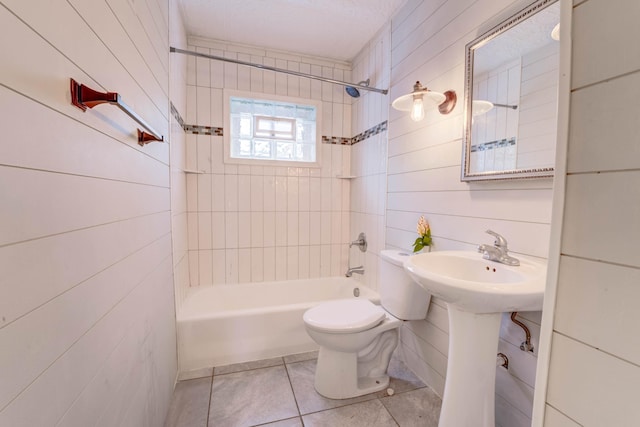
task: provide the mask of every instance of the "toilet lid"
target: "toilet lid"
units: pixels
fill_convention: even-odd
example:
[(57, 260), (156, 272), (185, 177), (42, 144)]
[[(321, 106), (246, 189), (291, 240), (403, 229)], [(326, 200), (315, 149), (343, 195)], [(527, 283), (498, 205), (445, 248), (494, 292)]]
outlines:
[(321, 304), (306, 311), (303, 317), (306, 324), (314, 329), (324, 332), (339, 333), (360, 332), (371, 328), (379, 323), (384, 318), (386, 313), (381, 307), (374, 304), (367, 299), (355, 298), (350, 298), (326, 302)]

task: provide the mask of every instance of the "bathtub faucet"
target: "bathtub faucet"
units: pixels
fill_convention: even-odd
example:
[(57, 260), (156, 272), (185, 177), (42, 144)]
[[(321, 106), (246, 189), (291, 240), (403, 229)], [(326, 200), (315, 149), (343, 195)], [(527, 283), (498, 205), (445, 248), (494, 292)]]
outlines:
[(359, 266), (357, 267), (349, 267), (348, 270), (345, 275), (347, 277), (351, 277), (353, 273), (362, 274), (364, 274), (364, 268), (363, 266)]
[(350, 248), (353, 246), (358, 246), (361, 252), (366, 252), (368, 246), (365, 233), (361, 232), (358, 236), (357, 240), (350, 242), (349, 247)]

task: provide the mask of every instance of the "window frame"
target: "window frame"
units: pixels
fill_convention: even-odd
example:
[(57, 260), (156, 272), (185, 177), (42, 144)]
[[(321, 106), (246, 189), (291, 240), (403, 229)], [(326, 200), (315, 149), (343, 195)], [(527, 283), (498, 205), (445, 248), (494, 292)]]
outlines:
[[(224, 124), (223, 141), (224, 163), (231, 164), (238, 164), (260, 166), (305, 167), (321, 167), (322, 121), (322, 102), (318, 100), (303, 98), (235, 90), (223, 89), (223, 108)], [(235, 158), (231, 156), (231, 112), (230, 103), (232, 97), (287, 103), (315, 107), (316, 111), (316, 127), (315, 156), (316, 160), (312, 162), (304, 161), (296, 161), (286, 160)]]

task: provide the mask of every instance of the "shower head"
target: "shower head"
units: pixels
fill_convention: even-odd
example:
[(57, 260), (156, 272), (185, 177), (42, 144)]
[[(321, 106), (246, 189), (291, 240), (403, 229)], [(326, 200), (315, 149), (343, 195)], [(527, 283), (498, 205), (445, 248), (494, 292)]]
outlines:
[[(358, 89), (355, 87), (351, 86), (347, 86), (346, 85), (345, 90), (350, 97), (356, 98), (360, 97), (360, 93)], [(358, 85), (363, 86), (369, 86), (370, 82), (370, 79), (367, 79), (367, 80), (359, 82)]]

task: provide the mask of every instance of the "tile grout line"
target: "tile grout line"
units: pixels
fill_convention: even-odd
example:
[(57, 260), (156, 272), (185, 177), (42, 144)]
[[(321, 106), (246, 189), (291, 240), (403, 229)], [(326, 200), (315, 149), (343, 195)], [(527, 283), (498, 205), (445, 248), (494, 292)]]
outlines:
[(290, 375), (288, 369), (288, 365), (283, 357), (282, 359), (285, 370), (294, 400), (298, 414), (298, 416), (300, 420), (304, 427), (304, 423), (302, 420), (302, 415), (299, 407), (298, 400), (297, 398), (292, 384)]
[(210, 388), (209, 386), (209, 395), (207, 411), (206, 427), (209, 427), (210, 412), (212, 400), (213, 385), (214, 375), (214, 370), (215, 368), (212, 369)]

